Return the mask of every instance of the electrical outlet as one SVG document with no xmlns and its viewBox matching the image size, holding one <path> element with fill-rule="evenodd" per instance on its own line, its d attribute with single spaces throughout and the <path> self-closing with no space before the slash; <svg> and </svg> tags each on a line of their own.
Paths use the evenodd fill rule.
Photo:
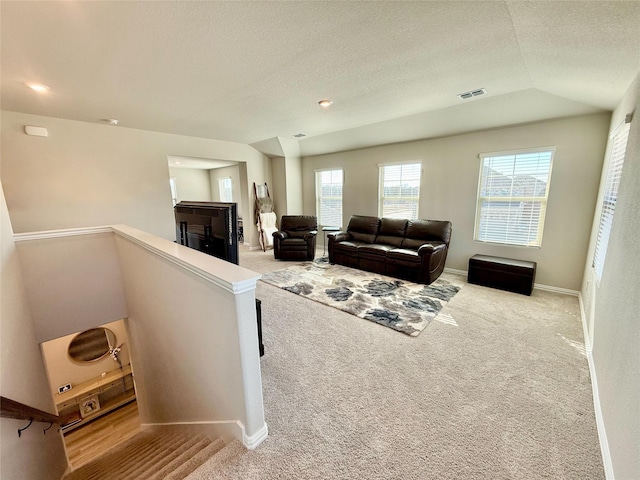
<svg viewBox="0 0 640 480">
<path fill-rule="evenodd" d="M 72 388 L 71 384 L 68 384 L 58 387 L 58 393 L 61 394 L 68 391 L 72 389 Z"/>
</svg>

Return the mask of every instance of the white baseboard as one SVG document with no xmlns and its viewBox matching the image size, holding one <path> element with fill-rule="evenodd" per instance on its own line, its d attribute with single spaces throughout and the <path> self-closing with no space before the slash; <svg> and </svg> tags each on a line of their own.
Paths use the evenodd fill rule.
<svg viewBox="0 0 640 480">
<path fill-rule="evenodd" d="M 615 476 L 602 412 L 599 396 L 597 377 L 592 352 L 592 347 L 588 331 L 586 313 L 581 293 L 578 291 L 578 296 L 580 308 L 580 313 L 583 330 L 585 349 L 590 374 L 592 389 L 592 394 L 598 434 L 606 480 L 615 480 Z"/>
<path fill-rule="evenodd" d="M 246 435 L 243 427 L 243 436 L 242 441 L 244 445 L 248 450 L 252 450 L 256 448 L 267 438 L 268 434 L 268 428 L 266 422 L 261 429 L 257 432 L 250 436 Z"/>
<path fill-rule="evenodd" d="M 536 289 L 575 296 L 579 296 L 581 293 L 575 290 L 541 284 L 535 283 L 533 288 Z M 446 267 L 443 272 L 459 275 L 467 277 L 468 275 L 468 271 L 455 269 Z"/>
<path fill-rule="evenodd" d="M 579 291 L 552 286 L 542 284 L 534 283 L 534 289 L 542 290 L 543 291 L 547 291 L 564 294 L 578 297 L 581 293 Z"/>
<path fill-rule="evenodd" d="M 446 267 L 445 269 L 444 267 L 444 272 L 458 275 L 462 275 L 466 277 L 468 274 L 468 272 L 463 270 L 454 269 Z"/>
</svg>

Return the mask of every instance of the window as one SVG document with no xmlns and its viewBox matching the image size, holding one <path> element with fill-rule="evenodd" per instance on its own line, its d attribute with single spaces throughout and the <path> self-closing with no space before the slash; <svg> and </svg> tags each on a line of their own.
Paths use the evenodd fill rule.
<svg viewBox="0 0 640 480">
<path fill-rule="evenodd" d="M 343 170 L 327 170 L 325 171 L 316 171 L 316 212 L 319 224 L 325 226 L 333 226 L 342 227 L 342 202 Z"/>
<path fill-rule="evenodd" d="M 173 203 L 174 207 L 178 202 L 177 193 L 176 182 L 176 178 L 171 176 L 170 181 L 170 187 Z"/>
<path fill-rule="evenodd" d="M 556 148 L 551 147 L 524 151 L 484 154 L 480 155 L 481 165 L 474 240 L 483 242 L 535 247 L 541 247 L 553 155 Z"/>
<path fill-rule="evenodd" d="M 629 124 L 625 124 L 619 132 L 613 136 L 613 143 L 611 151 L 604 194 L 598 229 L 593 262 L 593 267 L 596 273 L 596 277 L 599 281 L 602 276 L 608 243 L 614 216 L 615 208 L 617 202 L 618 192 L 624 161 L 629 131 Z"/>
<path fill-rule="evenodd" d="M 233 202 L 232 189 L 232 182 L 231 178 L 218 178 L 219 194 L 221 202 Z"/>
<path fill-rule="evenodd" d="M 384 217 L 414 219 L 418 219 L 418 208 L 420 188 L 421 170 L 421 162 L 380 165 L 379 208 L 379 216 Z"/>
</svg>

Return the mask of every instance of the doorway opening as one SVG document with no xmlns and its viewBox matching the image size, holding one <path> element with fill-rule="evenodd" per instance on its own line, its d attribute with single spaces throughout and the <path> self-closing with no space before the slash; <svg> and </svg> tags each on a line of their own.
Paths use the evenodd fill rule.
<svg viewBox="0 0 640 480">
<path fill-rule="evenodd" d="M 70 420 L 61 428 L 68 462 L 72 470 L 91 461 L 109 449 L 136 434 L 140 430 L 133 373 L 130 358 L 130 346 L 125 318 L 99 326 L 42 343 L 41 349 L 53 400 L 58 415 L 68 416 Z"/>
</svg>

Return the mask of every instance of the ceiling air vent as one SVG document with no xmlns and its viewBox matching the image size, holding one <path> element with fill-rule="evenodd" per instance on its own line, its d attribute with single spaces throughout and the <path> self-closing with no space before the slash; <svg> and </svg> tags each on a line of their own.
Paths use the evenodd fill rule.
<svg viewBox="0 0 640 480">
<path fill-rule="evenodd" d="M 486 91 L 483 87 L 482 89 L 478 89 L 458 94 L 458 97 L 464 100 L 467 99 L 485 94 L 487 92 Z"/>
</svg>

